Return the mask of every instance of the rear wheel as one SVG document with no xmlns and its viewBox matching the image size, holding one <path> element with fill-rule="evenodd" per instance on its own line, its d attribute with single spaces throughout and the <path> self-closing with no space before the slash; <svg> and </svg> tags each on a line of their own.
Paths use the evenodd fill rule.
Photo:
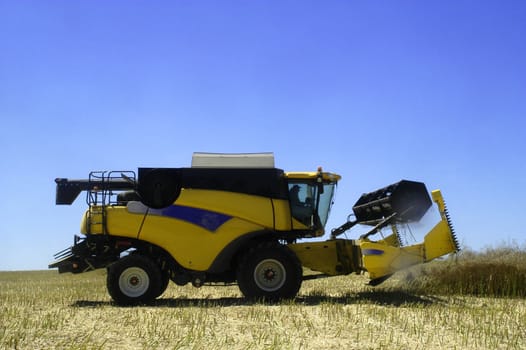
<svg viewBox="0 0 526 350">
<path fill-rule="evenodd" d="M 263 243 L 247 252 L 241 260 L 237 272 L 237 278 L 239 287 L 244 296 L 251 299 L 261 299 L 269 301 L 276 301 L 282 299 L 290 299 L 296 296 L 301 286 L 302 278 L 302 270 L 300 262 L 292 251 L 285 246 L 275 243 Z"/>
<path fill-rule="evenodd" d="M 159 268 L 153 261 L 146 257 L 139 255 L 129 255 L 119 260 L 108 267 L 107 284 L 107 288 L 110 295 L 117 304 L 122 305 L 135 305 L 141 303 L 147 303 L 152 301 L 161 294 L 162 282 L 161 272 Z"/>
</svg>

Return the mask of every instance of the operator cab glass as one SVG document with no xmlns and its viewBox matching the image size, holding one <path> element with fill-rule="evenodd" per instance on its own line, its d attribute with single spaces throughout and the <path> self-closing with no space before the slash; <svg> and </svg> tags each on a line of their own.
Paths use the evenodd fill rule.
<svg viewBox="0 0 526 350">
<path fill-rule="evenodd" d="M 323 229 L 327 222 L 332 203 L 336 183 L 325 183 L 321 185 L 315 182 L 311 182 L 290 181 L 288 185 L 292 217 L 308 227 L 316 229 Z"/>
</svg>

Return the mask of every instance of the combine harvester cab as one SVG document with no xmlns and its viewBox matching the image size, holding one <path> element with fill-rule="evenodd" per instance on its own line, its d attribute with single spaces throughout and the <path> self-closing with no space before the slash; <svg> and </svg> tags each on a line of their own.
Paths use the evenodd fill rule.
<svg viewBox="0 0 526 350">
<path fill-rule="evenodd" d="M 320 170 L 312 172 L 287 172 L 275 167 L 273 154 L 199 154 L 194 154 L 191 168 L 140 168 L 136 171 L 91 172 L 88 179 L 75 180 L 62 178 L 57 179 L 56 204 L 70 204 L 85 190 L 88 207 L 81 220 L 81 236 L 75 235 L 74 245 L 56 254 L 49 268 L 58 268 L 59 272 L 81 273 L 102 268 L 107 269 L 107 286 L 109 294 L 118 304 L 125 305 L 149 302 L 161 295 L 171 281 L 178 285 L 190 283 L 196 287 L 237 283 L 243 295 L 249 298 L 271 300 L 296 297 L 303 281 L 311 276 L 303 276 L 302 266 L 321 272 L 318 277 L 368 272 L 374 285 L 399 270 L 458 250 L 440 191 L 433 191 L 433 199 L 441 213 L 441 221 L 425 236 L 424 243 L 403 247 L 398 236 L 397 225 L 418 221 L 433 203 L 423 183 L 403 181 L 362 196 L 352 209 L 356 218 L 333 230 L 331 238 L 323 242 L 303 242 L 306 238 L 323 237 L 339 175 Z M 370 227 L 370 231 L 354 241 L 336 237 L 358 224 Z M 370 238 L 390 226 L 392 233 L 375 242 Z"/>
</svg>

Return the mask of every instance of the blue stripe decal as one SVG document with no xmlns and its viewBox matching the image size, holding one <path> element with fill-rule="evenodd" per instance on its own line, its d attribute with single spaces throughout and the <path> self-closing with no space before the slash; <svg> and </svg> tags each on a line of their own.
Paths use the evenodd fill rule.
<svg viewBox="0 0 526 350">
<path fill-rule="evenodd" d="M 193 223 L 210 231 L 216 231 L 219 227 L 232 218 L 231 216 L 207 210 L 178 205 L 173 205 L 162 209 L 150 209 L 150 213 L 173 218 Z"/>
<path fill-rule="evenodd" d="M 383 250 L 375 249 L 363 249 L 362 252 L 363 255 L 380 255 L 384 254 L 384 252 Z"/>
</svg>

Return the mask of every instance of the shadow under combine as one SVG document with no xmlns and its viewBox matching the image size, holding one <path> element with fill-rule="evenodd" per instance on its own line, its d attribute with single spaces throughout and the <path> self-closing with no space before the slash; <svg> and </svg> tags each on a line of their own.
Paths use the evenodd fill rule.
<svg viewBox="0 0 526 350">
<path fill-rule="evenodd" d="M 296 297 L 294 300 L 277 302 L 271 302 L 252 300 L 241 297 L 199 298 L 161 298 L 147 304 L 142 304 L 137 306 L 160 307 L 171 307 L 175 308 L 188 307 L 207 307 L 209 308 L 220 307 L 249 306 L 254 305 L 301 305 L 314 306 L 322 304 L 339 304 L 343 305 L 362 304 L 371 304 L 397 307 L 414 305 L 416 304 L 426 306 L 439 303 L 445 303 L 445 301 L 439 298 L 430 296 L 421 296 L 399 291 L 372 291 L 349 294 L 342 296 L 310 295 Z M 113 301 L 98 301 L 78 300 L 71 305 L 74 307 L 87 307 L 118 306 Z"/>
<path fill-rule="evenodd" d="M 366 304 L 398 307 L 408 305 L 414 305 L 416 304 L 426 306 L 438 303 L 444 303 L 444 301 L 436 297 L 428 296 L 420 296 L 401 291 L 368 291 L 344 295 L 339 297 L 319 295 L 301 296 L 296 298 L 295 302 L 313 306 L 325 303 L 330 303 L 347 305 L 356 304 Z"/>
</svg>

